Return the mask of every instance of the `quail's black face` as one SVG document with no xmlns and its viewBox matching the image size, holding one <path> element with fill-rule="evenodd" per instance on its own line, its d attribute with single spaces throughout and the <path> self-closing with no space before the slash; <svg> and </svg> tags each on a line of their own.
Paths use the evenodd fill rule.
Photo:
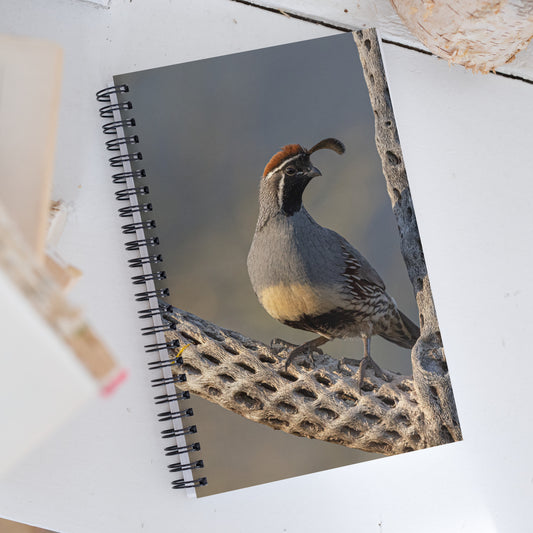
<svg viewBox="0 0 533 533">
<path fill-rule="evenodd" d="M 321 175 L 320 171 L 311 164 L 308 154 L 302 154 L 296 157 L 288 159 L 285 164 L 281 167 L 277 173 L 279 177 L 277 180 L 277 190 L 278 204 L 282 213 L 287 216 L 291 216 L 301 209 L 303 192 L 311 179 Z"/>
<path fill-rule="evenodd" d="M 313 177 L 320 176 L 321 172 L 317 168 L 313 166 L 308 155 L 301 155 L 293 159 L 292 161 L 289 159 L 282 168 L 282 172 L 286 178 L 297 180 L 307 180 L 308 183 Z"/>
<path fill-rule="evenodd" d="M 320 171 L 311 164 L 310 155 L 318 150 L 327 149 L 334 151 L 339 154 L 343 153 L 345 149 L 343 144 L 339 140 L 332 138 L 325 138 L 308 150 L 297 144 L 285 145 L 280 152 L 274 154 L 264 169 L 261 185 L 260 202 L 260 215 L 257 226 L 261 228 L 268 217 L 280 213 L 286 216 L 291 216 L 300 211 L 302 204 L 302 195 L 307 185 L 312 178 L 321 175 Z"/>
</svg>

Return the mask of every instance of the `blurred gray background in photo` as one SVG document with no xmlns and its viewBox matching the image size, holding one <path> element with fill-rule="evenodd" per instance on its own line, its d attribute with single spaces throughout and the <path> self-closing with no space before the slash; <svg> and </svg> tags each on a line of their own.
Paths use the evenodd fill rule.
<svg viewBox="0 0 533 533">
<path fill-rule="evenodd" d="M 118 76 L 115 81 L 129 85 L 137 133 L 155 215 L 167 279 L 164 285 L 172 291 L 168 302 L 222 326 L 267 343 L 276 336 L 298 344 L 315 336 L 275 322 L 259 304 L 248 279 L 246 259 L 257 219 L 259 180 L 268 161 L 283 145 L 296 143 L 308 148 L 325 137 L 336 137 L 346 145 L 346 153 L 341 156 L 326 150 L 315 153 L 311 159 L 324 175 L 312 181 L 304 194 L 304 205 L 317 222 L 342 234 L 370 261 L 403 311 L 416 323 L 418 312 L 400 251 L 398 233 L 374 141 L 374 119 L 355 43 L 350 33 L 314 40 Z M 204 459 L 209 484 L 197 492 L 206 495 L 368 460 L 379 456 L 323 442 L 296 437 L 247 420 L 197 397 L 192 403 L 202 449 L 197 455 Z M 374 360 L 385 368 L 411 374 L 410 352 L 374 336 L 371 345 Z M 337 357 L 362 357 L 363 345 L 359 338 L 327 343 L 323 351 Z"/>
</svg>

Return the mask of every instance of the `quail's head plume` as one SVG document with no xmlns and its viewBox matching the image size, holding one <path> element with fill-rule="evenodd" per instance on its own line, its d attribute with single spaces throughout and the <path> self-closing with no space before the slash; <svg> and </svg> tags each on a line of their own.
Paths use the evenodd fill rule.
<svg viewBox="0 0 533 533">
<path fill-rule="evenodd" d="M 286 368 L 296 356 L 320 351 L 319 346 L 334 338 L 361 337 L 364 345 L 364 356 L 358 371 L 357 379 L 361 385 L 366 367 L 371 366 L 378 375 L 383 373 L 370 357 L 370 338 L 376 334 L 404 348 L 412 348 L 419 336 L 419 328 L 397 308 L 396 303 L 387 293 L 383 281 L 365 258 L 345 239 L 335 232 L 319 225 L 306 210 L 302 203 L 302 195 L 310 181 L 322 173 L 310 162 L 311 155 L 318 150 L 329 149 L 341 155 L 346 149 L 338 139 L 326 138 L 307 150 L 298 144 L 286 145 L 270 159 L 261 178 L 259 200 L 259 216 L 247 263 L 252 286 L 261 304 L 272 317 L 291 327 L 312 332 L 320 336 L 293 348 L 288 357 Z"/>
</svg>

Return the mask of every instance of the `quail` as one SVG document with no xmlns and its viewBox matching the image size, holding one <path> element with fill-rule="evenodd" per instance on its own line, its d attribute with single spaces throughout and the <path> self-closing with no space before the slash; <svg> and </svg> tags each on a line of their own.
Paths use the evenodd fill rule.
<svg viewBox="0 0 533 533">
<path fill-rule="evenodd" d="M 360 387 L 366 367 L 372 367 L 376 375 L 383 377 L 382 371 L 370 356 L 370 339 L 375 334 L 404 348 L 412 348 L 420 335 L 420 329 L 399 310 L 393 298 L 387 294 L 382 279 L 366 259 L 341 235 L 318 224 L 302 205 L 302 195 L 310 181 L 322 173 L 310 162 L 310 156 L 319 149 L 330 149 L 341 155 L 345 150 L 343 143 L 333 138 L 326 138 L 308 150 L 297 144 L 286 145 L 270 159 L 260 180 L 259 213 L 255 232 L 247 260 L 248 271 L 252 286 L 262 306 L 274 318 L 286 325 L 320 335 L 291 350 L 285 365 L 286 370 L 297 355 L 310 355 L 314 352 L 321 353 L 319 346 L 335 338 L 361 337 L 363 341 L 364 353 L 356 377 Z"/>
</svg>

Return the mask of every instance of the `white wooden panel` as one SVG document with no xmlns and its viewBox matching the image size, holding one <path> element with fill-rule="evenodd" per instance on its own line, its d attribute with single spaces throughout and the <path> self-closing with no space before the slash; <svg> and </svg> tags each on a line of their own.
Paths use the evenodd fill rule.
<svg viewBox="0 0 533 533">
<path fill-rule="evenodd" d="M 251 0 L 250 3 L 307 18 L 342 28 L 355 29 L 367 27 L 378 27 L 383 38 L 422 50 L 427 51 L 424 45 L 409 32 L 396 13 L 389 0 L 280 0 Z M 520 77 L 533 81 L 533 46 L 530 46 L 518 54 L 513 62 L 497 69 L 498 72 Z"/>
</svg>

